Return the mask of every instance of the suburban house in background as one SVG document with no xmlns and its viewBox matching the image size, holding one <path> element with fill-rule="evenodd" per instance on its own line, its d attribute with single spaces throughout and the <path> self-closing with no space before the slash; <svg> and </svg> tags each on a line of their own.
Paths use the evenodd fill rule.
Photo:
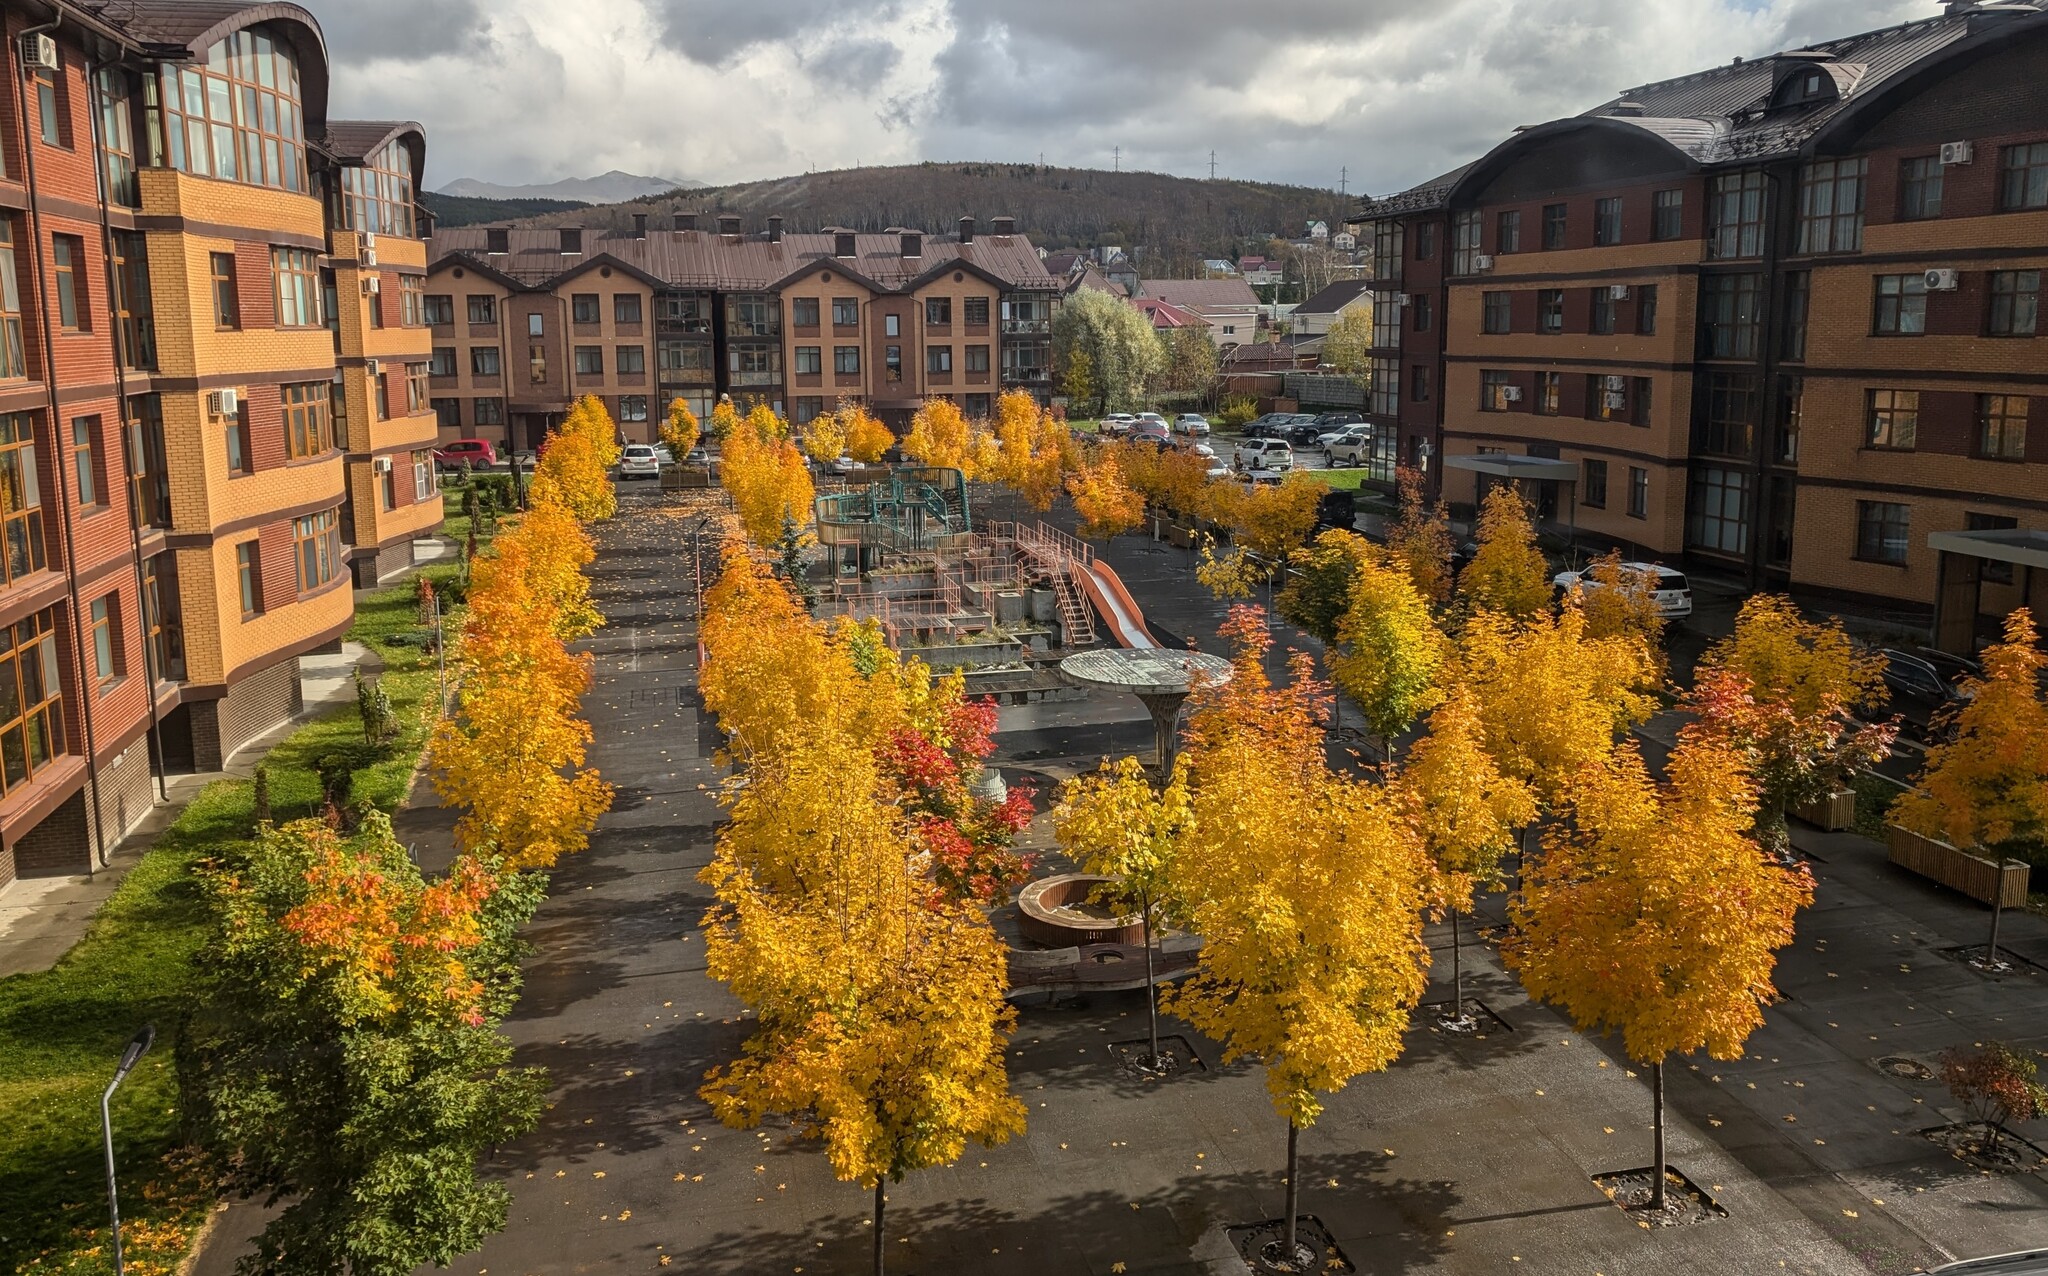
<svg viewBox="0 0 2048 1276">
<path fill-rule="evenodd" d="M 1211 335 L 1220 349 L 1253 341 L 1258 333 L 1259 301 L 1251 286 L 1242 278 L 1199 280 L 1141 280 L 1132 294 L 1134 298 L 1161 301 L 1200 317 L 1210 325 Z"/>
<path fill-rule="evenodd" d="M 1292 308 L 1289 317 L 1290 329 L 1296 337 L 1313 337 L 1327 334 L 1339 315 L 1348 310 L 1359 309 L 1370 315 L 1372 308 L 1371 285 L 1368 280 L 1346 279 L 1332 284 Z"/>
</svg>

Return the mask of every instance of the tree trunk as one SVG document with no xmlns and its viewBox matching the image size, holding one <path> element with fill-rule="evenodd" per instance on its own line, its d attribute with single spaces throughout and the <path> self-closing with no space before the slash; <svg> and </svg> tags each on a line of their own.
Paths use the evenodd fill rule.
<svg viewBox="0 0 2048 1276">
<path fill-rule="evenodd" d="M 1654 1117 L 1654 1158 L 1651 1208 L 1658 1213 L 1667 1208 L 1664 1091 L 1663 1063 L 1661 1059 L 1651 1065 Z"/>
<path fill-rule="evenodd" d="M 878 1176 L 875 1189 L 874 1216 L 873 1276 L 884 1276 L 884 1239 L 885 1179 Z"/>
<path fill-rule="evenodd" d="M 1298 1252 L 1298 1137 L 1299 1131 L 1290 1118 L 1289 1123 L 1285 1203 L 1284 1260 L 1291 1266 L 1296 1265 Z"/>
<path fill-rule="evenodd" d="M 1453 908 L 1451 912 L 1453 931 L 1453 956 L 1454 996 L 1452 1006 L 1452 1019 L 1463 1019 L 1463 995 L 1461 951 L 1461 910 Z"/>
<path fill-rule="evenodd" d="M 1153 936 L 1149 898 L 1141 893 L 1141 920 L 1145 953 L 1149 1046 L 1150 1051 L 1148 1065 L 1155 1072 L 1160 1070 L 1160 1057 L 1156 992 L 1154 969 Z"/>
</svg>

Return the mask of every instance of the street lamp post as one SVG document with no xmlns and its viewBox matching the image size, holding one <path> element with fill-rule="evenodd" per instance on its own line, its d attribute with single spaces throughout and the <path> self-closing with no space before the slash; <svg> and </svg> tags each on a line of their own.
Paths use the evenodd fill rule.
<svg viewBox="0 0 2048 1276">
<path fill-rule="evenodd" d="M 153 1042 L 156 1030 L 153 1024 L 146 1024 L 128 1043 L 121 1057 L 116 1073 L 103 1093 L 101 1105 L 109 1203 L 112 1226 L 112 1254 L 116 1276 L 121 1276 L 124 1270 L 116 1182 L 116 1172 L 111 1124 L 110 1101 L 115 1091 Z"/>
</svg>

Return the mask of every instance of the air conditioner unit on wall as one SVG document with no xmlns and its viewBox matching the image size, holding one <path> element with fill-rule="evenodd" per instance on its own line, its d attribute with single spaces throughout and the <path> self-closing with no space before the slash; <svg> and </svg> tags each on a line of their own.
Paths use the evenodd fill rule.
<svg viewBox="0 0 2048 1276">
<path fill-rule="evenodd" d="M 364 296 L 376 296 L 380 294 L 381 288 L 381 277 L 375 275 L 365 276 L 362 282 L 362 291 Z"/>
<path fill-rule="evenodd" d="M 1604 395 L 1604 405 L 1609 410 L 1621 410 L 1626 408 L 1626 397 L 1625 393 L 1609 392 Z"/>
<path fill-rule="evenodd" d="M 1971 163 L 1973 159 L 1973 144 L 1968 141 L 1943 143 L 1940 148 L 1939 158 L 1942 165 L 1963 165 Z"/>
<path fill-rule="evenodd" d="M 206 397 L 206 407 L 210 416 L 218 418 L 232 418 L 239 414 L 240 400 L 238 389 L 227 388 L 209 392 Z"/>
<path fill-rule="evenodd" d="M 392 459 L 389 455 L 372 458 L 372 468 L 374 473 L 382 474 L 391 473 L 393 466 Z"/>
<path fill-rule="evenodd" d="M 56 70 L 60 68 L 58 46 L 54 38 L 46 33 L 23 36 L 21 43 L 21 60 L 27 66 Z"/>
<path fill-rule="evenodd" d="M 362 264 L 367 267 L 376 267 L 378 263 L 378 254 L 373 242 L 366 242 L 362 250 L 361 257 Z"/>
<path fill-rule="evenodd" d="M 1503 388 L 1503 399 L 1508 402 L 1519 402 L 1522 398 L 1522 389 L 1518 386 L 1509 385 Z"/>
<path fill-rule="evenodd" d="M 1494 266 L 1494 256 L 1482 254 L 1474 257 L 1474 268 L 1476 272 L 1481 273 L 1490 272 Z"/>
<path fill-rule="evenodd" d="M 1630 295 L 1630 287 L 1625 284 L 1616 284 L 1609 287 L 1608 293 L 1611 300 L 1627 300 Z"/>
<path fill-rule="evenodd" d="M 1604 389 L 1611 392 L 1621 392 L 1626 390 L 1626 378 L 1619 375 L 1609 375 L 1604 377 Z"/>
<path fill-rule="evenodd" d="M 1924 286 L 1927 291 L 1956 291 L 1959 285 L 1960 272 L 1954 269 L 1939 268 L 1926 271 L 1924 278 Z"/>
</svg>

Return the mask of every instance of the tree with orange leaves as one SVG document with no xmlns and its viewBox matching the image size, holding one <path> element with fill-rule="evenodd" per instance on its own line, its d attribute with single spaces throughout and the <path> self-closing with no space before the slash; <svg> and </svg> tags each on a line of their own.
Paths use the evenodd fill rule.
<svg viewBox="0 0 2048 1276">
<path fill-rule="evenodd" d="M 1894 817 L 1906 828 L 1965 847 L 1985 846 L 2024 856 L 2038 867 L 2048 867 L 2048 700 L 2043 700 L 2042 671 L 2047 665 L 2030 610 L 2021 607 L 2006 618 L 2003 641 L 1984 652 L 1985 676 L 1970 683 L 1973 696 L 1954 717 L 1955 738 L 1930 749 L 1917 789 L 1900 800 Z"/>
<path fill-rule="evenodd" d="M 896 437 L 882 422 L 857 403 L 843 401 L 836 411 L 845 434 L 845 451 L 855 460 L 867 465 L 879 462 L 887 451 L 896 444 Z"/>
<path fill-rule="evenodd" d="M 789 437 L 787 423 L 765 407 L 757 407 L 743 420 L 736 422 L 722 441 L 722 481 L 733 502 L 746 535 L 757 546 L 766 549 L 782 541 L 787 521 L 800 530 L 811 523 L 816 499 L 815 486 L 802 452 Z"/>
<path fill-rule="evenodd" d="M 913 416 L 911 428 L 900 444 L 904 456 L 916 464 L 932 467 L 961 469 L 968 479 L 976 478 L 970 426 L 957 406 L 947 399 L 934 398 L 926 401 Z"/>
<path fill-rule="evenodd" d="M 1077 534 L 1085 539 L 1111 539 L 1138 526 L 1144 515 L 1144 498 L 1125 480 L 1116 456 L 1105 453 L 1084 461 L 1080 469 L 1067 478 L 1067 489 L 1082 520 Z"/>
<path fill-rule="evenodd" d="M 1396 470 L 1400 513 L 1387 530 L 1387 549 L 1403 564 L 1416 587 L 1433 606 L 1440 606 L 1450 599 L 1452 580 L 1451 566 L 1453 539 L 1448 522 L 1448 510 L 1441 498 L 1433 507 L 1425 503 L 1422 472 L 1404 465 Z"/>
<path fill-rule="evenodd" d="M 259 1235 L 252 1258 L 265 1271 L 408 1272 L 427 1264 L 444 1265 L 504 1225 L 510 1193 L 477 1173 L 486 1152 L 535 1126 L 546 1086 L 543 1072 L 511 1067 L 512 1045 L 498 1028 L 519 985 L 517 928 L 530 917 L 545 888 L 540 880 L 465 856 L 439 881 L 425 880 L 380 812 L 351 837 L 311 819 L 261 831 L 254 848 L 204 878 L 215 929 L 198 967 L 209 981 L 179 1042 L 180 1062 L 194 1081 L 186 1116 L 221 1185 L 232 1195 L 290 1201 Z"/>
</svg>

